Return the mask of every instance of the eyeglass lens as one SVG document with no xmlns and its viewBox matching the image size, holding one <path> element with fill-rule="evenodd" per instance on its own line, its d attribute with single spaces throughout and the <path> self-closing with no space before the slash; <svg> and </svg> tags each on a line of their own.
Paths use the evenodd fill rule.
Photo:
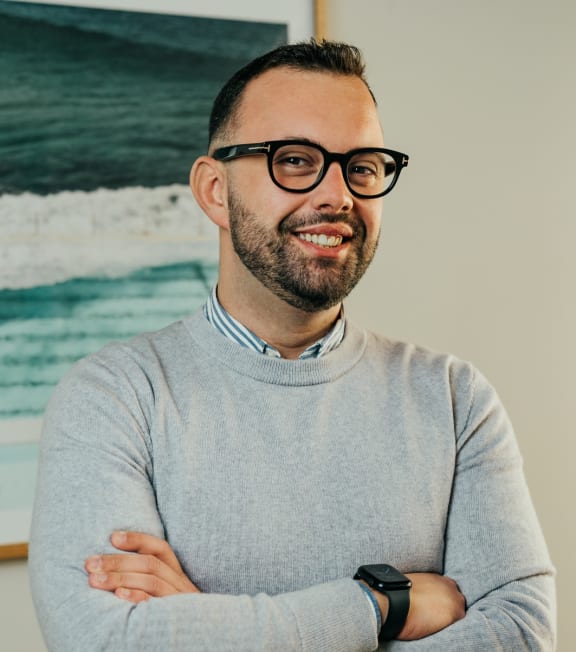
<svg viewBox="0 0 576 652">
<path fill-rule="evenodd" d="M 286 144 L 277 149 L 273 156 L 271 168 L 276 182 L 287 189 L 298 190 L 305 190 L 312 187 L 324 173 L 325 160 L 322 151 L 313 146 L 301 144 Z M 374 151 L 365 151 L 353 154 L 347 161 L 346 170 L 346 176 L 351 189 L 365 196 L 378 195 L 384 192 L 393 183 L 397 166 L 393 157 L 386 153 Z"/>
</svg>

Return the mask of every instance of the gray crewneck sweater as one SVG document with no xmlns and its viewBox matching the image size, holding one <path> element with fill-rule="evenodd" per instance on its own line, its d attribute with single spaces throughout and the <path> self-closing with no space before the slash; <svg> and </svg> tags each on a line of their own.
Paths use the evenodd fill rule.
<svg viewBox="0 0 576 652">
<path fill-rule="evenodd" d="M 48 647 L 52 652 L 247 651 L 361 652 L 378 648 L 374 611 L 352 576 L 361 563 L 389 563 L 405 572 L 434 571 L 454 577 L 467 598 L 467 618 L 423 641 L 382 643 L 380 649 L 415 651 L 553 650 L 554 642 L 554 574 L 521 471 L 521 460 L 510 424 L 492 388 L 470 364 L 365 332 L 349 323 L 341 346 L 319 360 L 278 360 L 244 349 L 218 334 L 200 313 L 158 332 L 109 346 L 77 364 L 59 386 L 46 413 L 30 549 L 30 571 L 35 604 Z M 191 580 L 204 592 L 150 600 L 137 606 L 89 586 L 83 564 L 89 555 L 115 551 L 108 542 L 111 531 L 119 529 L 138 530 L 167 538 Z"/>
</svg>

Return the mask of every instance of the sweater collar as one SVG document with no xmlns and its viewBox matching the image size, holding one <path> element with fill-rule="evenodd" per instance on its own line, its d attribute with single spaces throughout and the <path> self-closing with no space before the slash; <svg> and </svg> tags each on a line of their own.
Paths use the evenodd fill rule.
<svg viewBox="0 0 576 652">
<path fill-rule="evenodd" d="M 215 284 L 203 308 L 204 315 L 211 325 L 223 335 L 244 347 L 271 357 L 283 358 L 279 351 L 233 317 L 220 303 L 217 296 L 217 287 Z M 300 355 L 299 359 L 319 358 L 338 347 L 343 340 L 345 329 L 344 313 L 342 307 L 339 317 L 329 332 L 320 339 L 305 349 Z"/>
<path fill-rule="evenodd" d="M 183 324 L 194 342 L 203 353 L 205 364 L 222 364 L 240 374 L 263 382 L 280 385 L 299 386 L 313 385 L 331 382 L 343 375 L 356 365 L 363 356 L 367 343 L 367 332 L 347 320 L 345 333 L 340 346 L 320 358 L 312 358 L 291 360 L 266 356 L 247 348 L 241 347 L 223 335 L 210 324 L 204 314 L 202 309 L 191 316 L 183 320 Z"/>
</svg>

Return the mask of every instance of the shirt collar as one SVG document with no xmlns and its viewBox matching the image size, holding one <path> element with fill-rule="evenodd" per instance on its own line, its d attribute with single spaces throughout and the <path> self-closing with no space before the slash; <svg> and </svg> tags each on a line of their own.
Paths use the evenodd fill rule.
<svg viewBox="0 0 576 652">
<path fill-rule="evenodd" d="M 277 349 L 263 340 L 233 317 L 222 307 L 217 297 L 217 287 L 215 284 L 203 308 L 205 316 L 211 325 L 223 335 L 244 347 L 265 355 L 278 358 L 282 357 Z M 342 307 L 339 317 L 330 331 L 315 343 L 306 348 L 300 355 L 300 359 L 320 358 L 339 346 L 343 339 L 345 331 L 345 319 Z"/>
</svg>

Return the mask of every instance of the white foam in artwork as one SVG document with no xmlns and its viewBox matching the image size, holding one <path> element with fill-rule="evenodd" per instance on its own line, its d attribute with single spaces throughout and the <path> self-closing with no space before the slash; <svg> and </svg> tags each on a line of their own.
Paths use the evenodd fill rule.
<svg viewBox="0 0 576 652">
<path fill-rule="evenodd" d="M 114 190 L 104 188 L 93 191 L 65 191 L 45 196 L 28 193 L 0 196 L 0 288 L 23 288 L 60 282 L 73 278 L 102 275 L 111 277 L 123 275 L 140 268 L 197 260 L 215 261 L 217 257 L 217 229 L 198 207 L 187 186 L 177 184 L 154 188 L 131 187 Z"/>
</svg>

